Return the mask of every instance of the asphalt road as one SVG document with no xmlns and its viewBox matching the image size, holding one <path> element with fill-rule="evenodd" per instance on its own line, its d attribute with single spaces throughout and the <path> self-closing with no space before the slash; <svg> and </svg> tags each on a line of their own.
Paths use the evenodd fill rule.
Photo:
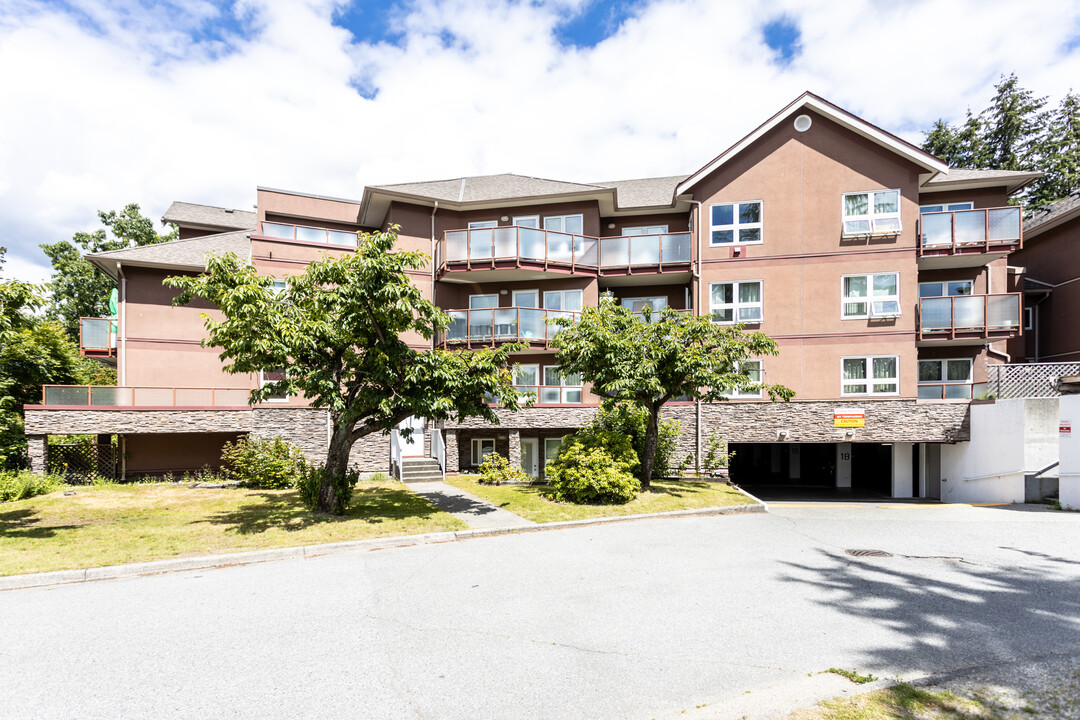
<svg viewBox="0 0 1080 720">
<path fill-rule="evenodd" d="M 957 506 L 854 506 L 774 507 L 772 514 L 642 521 L 139 578 L 0 592 L 0 716 L 7 718 L 261 717 L 452 718 L 619 718 L 724 717 L 760 697 L 764 702 L 752 717 L 766 717 L 767 697 L 781 706 L 805 701 L 838 677 L 807 675 L 836 666 L 885 677 L 910 677 L 964 667 L 1080 651 L 1080 513 Z M 893 557 L 855 559 L 846 549 L 880 549 Z"/>
</svg>

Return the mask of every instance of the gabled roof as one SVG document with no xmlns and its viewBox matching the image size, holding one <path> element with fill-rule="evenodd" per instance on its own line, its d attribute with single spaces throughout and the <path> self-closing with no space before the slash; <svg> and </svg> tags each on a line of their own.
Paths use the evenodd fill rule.
<svg viewBox="0 0 1080 720">
<path fill-rule="evenodd" d="M 1005 187 L 1007 194 L 1012 195 L 1033 181 L 1043 176 L 1043 172 L 1034 172 L 982 169 L 952 168 L 946 173 L 938 174 L 923 183 L 920 189 L 924 192 L 959 190 L 987 187 Z"/>
<path fill-rule="evenodd" d="M 948 166 L 943 161 L 912 144 L 875 126 L 810 92 L 805 92 L 798 98 L 693 174 L 678 186 L 676 193 L 681 196 L 702 180 L 780 124 L 804 108 L 809 108 L 854 132 L 902 156 L 931 173 L 948 173 Z"/>
<path fill-rule="evenodd" d="M 1068 196 L 1036 211 L 1024 221 L 1024 235 L 1026 239 L 1036 236 L 1071 219 L 1080 217 L 1080 190 L 1075 190 Z"/>
<path fill-rule="evenodd" d="M 256 213 L 246 211 L 182 202 L 173 202 L 162 217 L 162 223 L 172 223 L 185 227 L 228 230 L 253 230 L 256 226 Z"/>
<path fill-rule="evenodd" d="M 87 260 L 112 277 L 117 278 L 117 263 L 127 266 L 157 267 L 167 269 L 199 271 L 205 269 L 207 255 L 221 255 L 231 251 L 244 259 L 250 256 L 249 230 L 242 230 L 187 239 L 89 254 L 85 256 Z"/>
</svg>

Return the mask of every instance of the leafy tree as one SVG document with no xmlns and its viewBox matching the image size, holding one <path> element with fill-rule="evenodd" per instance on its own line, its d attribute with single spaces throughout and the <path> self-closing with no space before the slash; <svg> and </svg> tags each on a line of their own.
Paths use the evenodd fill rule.
<svg viewBox="0 0 1080 720">
<path fill-rule="evenodd" d="M 108 317 L 108 297 L 115 286 L 114 280 L 83 259 L 84 254 L 153 244 L 174 240 L 178 236 L 175 227 L 166 234 L 157 234 L 153 221 L 141 214 L 139 204 L 126 205 L 121 211 L 98 211 L 99 220 L 106 227 L 90 232 L 76 232 L 72 240 L 40 245 L 50 259 L 54 270 L 50 283 L 51 299 L 46 314 L 49 319 L 60 323 L 74 340 L 79 339 L 79 317 Z"/>
<path fill-rule="evenodd" d="M 34 314 L 44 303 L 41 287 L 14 279 L 0 280 L 0 345 L 6 343 L 12 333 L 31 327 L 37 322 Z M 0 272 L 6 260 L 6 248 L 0 246 Z"/>
<path fill-rule="evenodd" d="M 1046 174 L 1033 184 L 1029 197 L 1029 203 L 1033 208 L 1043 206 L 1067 196 L 1080 187 L 1080 96 L 1070 91 L 1062 100 L 1056 112 L 1051 115 L 1041 149 L 1042 167 Z"/>
<path fill-rule="evenodd" d="M 653 473 L 660 426 L 659 415 L 665 403 L 681 397 L 708 402 L 723 401 L 731 392 L 764 389 L 773 400 L 789 400 L 795 393 L 784 386 L 754 383 L 739 364 L 752 357 L 778 354 L 776 343 L 761 332 L 744 332 L 742 325 L 725 326 L 712 323 L 710 316 L 698 316 L 669 309 L 662 310 L 658 322 L 643 321 L 609 297 L 603 297 L 597 308 L 585 308 L 576 325 L 566 317 L 552 321 L 563 328 L 550 342 L 556 349 L 555 359 L 564 373 L 580 373 L 584 380 L 592 384 L 592 391 L 601 397 L 633 403 L 649 411 L 641 459 L 642 484 L 648 487 Z"/>
<path fill-rule="evenodd" d="M 166 284 L 181 289 L 175 303 L 184 305 L 199 296 L 216 305 L 225 317 L 219 322 L 204 314 L 208 336 L 202 344 L 221 348 L 226 371 L 237 374 L 276 370 L 284 376 L 250 393 L 253 403 L 279 394 L 304 395 L 314 407 L 327 408 L 333 424 L 319 495 L 319 511 L 334 512 L 336 494 L 329 476 L 345 477 L 351 448 L 358 439 L 377 432 L 388 432 L 411 415 L 436 420 L 477 416 L 497 424 L 498 420 L 489 398 L 501 398 L 501 406 L 515 410 L 519 404 L 508 363 L 509 354 L 523 347 L 515 344 L 475 351 L 418 350 L 409 347 L 401 335 L 414 331 L 426 339 L 448 327 L 449 317 L 411 284 L 408 271 L 422 267 L 429 260 L 420 252 L 395 251 L 396 229 L 362 236 L 358 252 L 311 263 L 302 275 L 290 277 L 285 291 L 274 293 L 271 279 L 231 254 L 209 260 L 205 274 L 167 279 Z"/>
</svg>

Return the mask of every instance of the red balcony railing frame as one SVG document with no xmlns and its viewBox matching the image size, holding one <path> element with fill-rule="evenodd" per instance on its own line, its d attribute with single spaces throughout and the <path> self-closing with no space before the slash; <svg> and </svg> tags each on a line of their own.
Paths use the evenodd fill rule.
<svg viewBox="0 0 1080 720">
<path fill-rule="evenodd" d="M 104 322 L 113 323 L 118 322 L 116 317 L 105 318 L 79 317 L 79 345 L 81 354 L 90 357 L 113 357 L 117 355 L 116 341 L 118 333 L 113 332 L 110 327 L 109 334 L 112 341 L 111 345 L 107 347 L 89 346 L 85 343 L 83 328 L 83 321 L 88 320 L 99 320 Z"/>
<path fill-rule="evenodd" d="M 981 208 L 921 214 L 917 225 L 918 257 L 928 257 L 967 254 L 983 254 L 993 252 L 1011 252 L 1023 247 L 1023 206 L 1004 206 L 991 208 Z M 992 210 L 1015 210 L 1019 215 L 1017 238 L 991 241 L 989 218 Z M 984 221 L 983 228 L 983 241 L 978 243 L 965 243 L 957 241 L 955 215 L 959 213 L 970 213 L 982 212 Z M 929 216 L 948 215 L 954 216 L 951 223 L 951 241 L 947 244 L 942 243 L 923 245 L 923 218 Z"/>
<path fill-rule="evenodd" d="M 947 339 L 1003 339 L 1016 336 L 1022 333 L 1022 295 L 1018 293 L 994 293 L 982 295 L 937 296 L 919 298 L 918 314 L 917 312 L 919 340 Z M 1017 322 L 1008 326 L 992 325 L 988 323 L 990 299 L 1010 296 L 1015 300 L 1017 311 Z M 952 324 L 946 328 L 925 328 L 923 321 L 923 302 L 932 300 L 950 300 L 949 315 Z M 981 297 L 983 302 L 982 324 L 975 326 L 956 326 L 956 301 L 969 301 L 975 297 Z"/>
</svg>

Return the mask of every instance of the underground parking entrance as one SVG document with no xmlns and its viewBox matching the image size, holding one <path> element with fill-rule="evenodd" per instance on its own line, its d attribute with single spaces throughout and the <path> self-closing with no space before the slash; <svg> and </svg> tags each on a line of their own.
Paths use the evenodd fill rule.
<svg viewBox="0 0 1080 720">
<path fill-rule="evenodd" d="M 729 462 L 729 476 L 731 481 L 764 500 L 786 500 L 803 499 L 860 501 L 890 498 L 907 498 L 936 495 L 932 486 L 920 488 L 919 474 L 920 454 L 926 446 L 910 443 L 733 443 L 728 446 L 733 455 Z"/>
</svg>

